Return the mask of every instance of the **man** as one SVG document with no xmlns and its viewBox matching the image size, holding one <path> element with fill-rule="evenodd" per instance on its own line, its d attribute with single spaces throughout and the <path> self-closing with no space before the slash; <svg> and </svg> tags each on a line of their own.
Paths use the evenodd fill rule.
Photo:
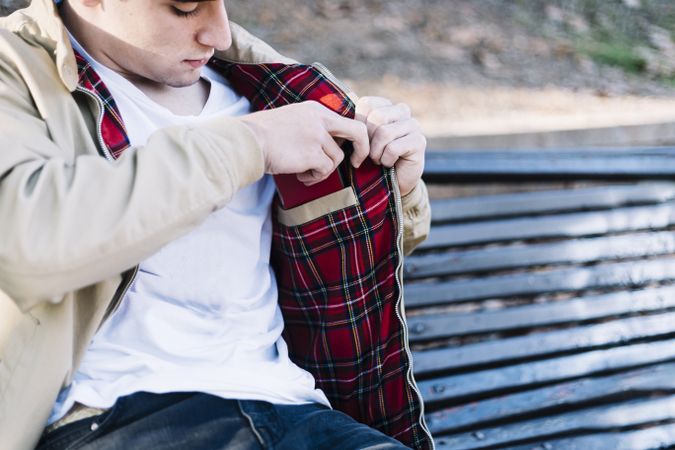
<svg viewBox="0 0 675 450">
<path fill-rule="evenodd" d="M 425 237 L 429 223 L 428 199 L 421 178 L 425 142 L 407 107 L 380 99 L 364 98 L 355 105 L 321 67 L 298 65 L 229 22 L 221 0 L 68 0 L 57 7 L 48 0 L 36 0 L 0 24 L 0 287 L 9 297 L 1 296 L 0 439 L 3 448 L 259 448 L 372 448 L 433 447 L 424 423 L 421 399 L 413 379 L 402 304 L 401 269 L 402 255 Z M 336 141 L 348 141 L 347 157 Z"/>
</svg>

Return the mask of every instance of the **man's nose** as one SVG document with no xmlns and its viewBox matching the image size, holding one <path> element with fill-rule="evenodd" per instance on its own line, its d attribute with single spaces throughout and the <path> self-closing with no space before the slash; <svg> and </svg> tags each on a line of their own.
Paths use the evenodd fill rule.
<svg viewBox="0 0 675 450">
<path fill-rule="evenodd" d="M 231 31 L 227 14 L 224 2 L 214 2 L 215 9 L 209 12 L 197 34 L 197 41 L 202 45 L 220 50 L 226 50 L 231 46 L 232 40 Z"/>
</svg>

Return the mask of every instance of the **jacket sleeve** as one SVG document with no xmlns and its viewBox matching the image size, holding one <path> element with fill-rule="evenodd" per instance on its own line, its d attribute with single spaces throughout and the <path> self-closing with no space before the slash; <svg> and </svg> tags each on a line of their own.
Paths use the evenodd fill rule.
<svg viewBox="0 0 675 450">
<path fill-rule="evenodd" d="M 405 256 L 411 254 L 416 247 L 427 238 L 430 230 L 431 212 L 427 188 L 421 179 L 413 190 L 402 197 L 404 225 L 403 244 Z"/>
<path fill-rule="evenodd" d="M 221 119 L 203 125 L 170 127 L 154 133 L 145 146 L 128 149 L 118 161 L 111 163 L 98 155 L 84 154 L 72 148 L 62 148 L 51 138 L 50 131 L 23 82 L 0 57 L 0 237 L 0 291 L 5 291 L 23 312 L 43 302 L 58 302 L 64 294 L 118 274 L 151 255 L 167 243 L 193 228 L 207 217 L 210 212 L 226 204 L 238 189 L 260 178 L 265 170 L 262 150 L 250 129 L 237 118 Z M 64 126 L 74 125 L 63 117 Z M 82 138 L 72 140 L 85 145 Z"/>
</svg>

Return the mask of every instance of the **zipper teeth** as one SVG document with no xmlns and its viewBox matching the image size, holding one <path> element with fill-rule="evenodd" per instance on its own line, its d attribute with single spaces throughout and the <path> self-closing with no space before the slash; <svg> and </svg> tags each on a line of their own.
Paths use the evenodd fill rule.
<svg viewBox="0 0 675 450">
<path fill-rule="evenodd" d="M 419 423 L 425 433 L 426 433 L 431 445 L 432 450 L 435 450 L 435 444 L 431 433 L 427 426 L 424 414 L 424 402 L 421 394 L 413 376 L 413 357 L 409 347 L 407 323 L 403 312 L 403 286 L 401 282 L 403 267 L 403 248 L 402 244 L 404 229 L 402 207 L 402 200 L 395 173 L 395 169 L 391 168 L 389 172 L 395 196 L 396 210 L 399 226 L 397 238 L 397 248 L 400 256 L 395 273 L 395 279 L 399 292 L 395 308 L 397 316 L 403 327 L 404 339 L 404 348 L 409 362 L 409 366 L 406 375 L 407 381 L 417 396 L 420 404 L 420 414 Z M 320 62 L 315 62 L 311 65 L 316 68 L 351 99 L 350 89 L 332 74 L 333 73 Z"/>
<path fill-rule="evenodd" d="M 117 309 L 121 303 L 127 292 L 135 280 L 140 266 L 135 266 L 132 274 L 119 294 L 112 299 L 107 308 L 102 319 L 101 320 L 97 329 L 97 332 L 103 324 Z"/>
<path fill-rule="evenodd" d="M 102 135 L 102 124 L 105 112 L 103 103 L 98 96 L 86 89 L 80 86 L 75 89 L 77 91 L 85 94 L 94 100 L 98 107 L 99 113 L 97 120 L 96 131 L 99 148 L 103 155 L 108 161 L 113 162 L 114 159 L 108 148 Z M 135 279 L 140 267 L 136 266 L 132 274 L 119 295 L 114 297 L 109 304 L 97 329 L 98 330 L 108 318 L 112 315 L 119 305 Z"/>
<path fill-rule="evenodd" d="M 424 401 L 414 378 L 413 373 L 413 357 L 409 346 L 407 322 L 403 310 L 403 286 L 401 282 L 403 267 L 403 250 L 402 245 L 404 229 L 402 199 L 395 172 L 395 168 L 391 168 L 389 172 L 393 188 L 394 193 L 399 226 L 397 238 L 397 248 L 400 256 L 395 273 L 395 280 L 399 290 L 398 296 L 395 309 L 398 318 L 403 326 L 404 340 L 404 348 L 409 361 L 409 365 L 406 377 L 409 384 L 418 397 L 420 404 L 420 414 L 419 423 L 424 431 L 428 436 L 432 450 L 435 449 L 435 444 L 431 433 L 426 423 L 424 408 L 425 408 Z"/>
<path fill-rule="evenodd" d="M 88 96 L 94 100 L 99 108 L 99 115 L 97 121 L 97 129 L 96 129 L 99 147 L 102 152 L 104 157 L 111 162 L 115 160 L 110 153 L 104 140 L 102 136 L 102 123 L 104 115 L 104 107 L 102 101 L 94 94 L 88 90 L 81 87 L 77 87 L 76 91 L 84 93 Z"/>
<path fill-rule="evenodd" d="M 433 450 L 435 446 L 431 433 L 427 426 L 424 414 L 424 401 L 414 379 L 413 372 L 413 357 L 409 347 L 407 323 L 403 311 L 403 286 L 401 282 L 403 266 L 403 251 L 402 244 L 404 229 L 402 206 L 402 200 L 395 173 L 395 169 L 391 168 L 389 173 L 394 191 L 398 221 L 397 248 L 400 256 L 395 273 L 395 279 L 399 292 L 395 308 L 397 317 L 403 326 L 404 340 L 404 348 L 409 362 L 409 366 L 406 374 L 406 378 L 410 386 L 417 396 L 420 403 L 420 416 L 419 423 L 423 430 L 427 434 Z M 315 61 L 312 65 L 317 69 L 349 97 L 350 90 L 339 80 L 334 76 L 332 72 L 321 63 Z"/>
<path fill-rule="evenodd" d="M 402 200 L 395 173 L 395 169 L 391 168 L 389 173 L 395 195 L 396 211 L 398 218 L 398 223 L 397 248 L 400 256 L 395 273 L 395 279 L 399 292 L 395 308 L 397 317 L 402 325 L 404 336 L 404 348 L 409 362 L 409 366 L 406 375 L 407 381 L 417 396 L 420 404 L 420 414 L 419 423 L 425 433 L 426 433 L 431 445 L 432 450 L 435 449 L 435 444 L 431 433 L 427 426 L 424 414 L 424 402 L 421 394 L 413 376 L 413 357 L 409 347 L 407 323 L 403 311 L 403 286 L 401 282 L 403 267 L 403 248 L 402 244 L 404 229 L 402 206 Z M 350 90 L 339 80 L 334 76 L 332 72 L 319 62 L 311 64 L 317 69 L 349 97 Z"/>
<path fill-rule="evenodd" d="M 327 68 L 323 64 L 319 62 L 315 62 L 311 64 L 311 65 L 318 69 L 320 72 L 341 90 L 351 99 L 351 90 L 342 82 Z"/>
</svg>

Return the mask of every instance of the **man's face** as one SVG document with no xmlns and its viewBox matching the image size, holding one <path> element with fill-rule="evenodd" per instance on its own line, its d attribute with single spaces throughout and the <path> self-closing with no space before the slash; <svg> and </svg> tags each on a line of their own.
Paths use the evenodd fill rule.
<svg viewBox="0 0 675 450">
<path fill-rule="evenodd" d="M 86 18 L 97 36 L 89 40 L 88 51 L 101 62 L 119 72 L 127 78 L 141 82 L 157 83 L 177 87 L 189 86 L 199 80 L 202 68 L 216 49 L 225 51 L 231 44 L 231 35 L 224 0 L 187 1 L 183 0 L 70 0 L 84 3 Z"/>
</svg>

